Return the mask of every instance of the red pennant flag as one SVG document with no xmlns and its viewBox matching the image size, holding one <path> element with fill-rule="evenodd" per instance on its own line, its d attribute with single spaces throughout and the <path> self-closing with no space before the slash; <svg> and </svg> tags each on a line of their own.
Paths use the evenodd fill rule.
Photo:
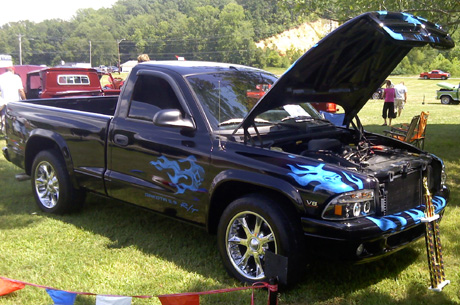
<svg viewBox="0 0 460 305">
<path fill-rule="evenodd" d="M 191 295 L 184 294 L 186 295 L 168 295 L 158 296 L 162 305 L 199 305 L 199 295 L 195 294 L 189 294 Z"/>
<path fill-rule="evenodd" d="M 0 296 L 3 296 L 13 292 L 17 290 L 23 289 L 25 286 L 25 284 L 7 280 L 3 279 L 0 278 Z"/>
</svg>

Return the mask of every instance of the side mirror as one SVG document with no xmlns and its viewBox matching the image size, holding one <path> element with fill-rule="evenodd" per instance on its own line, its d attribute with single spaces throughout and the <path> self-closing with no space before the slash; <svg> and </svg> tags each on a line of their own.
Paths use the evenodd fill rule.
<svg viewBox="0 0 460 305">
<path fill-rule="evenodd" d="M 195 125 L 193 120 L 189 118 L 182 118 L 182 114 L 179 110 L 175 109 L 164 109 L 156 113 L 153 118 L 153 123 L 158 126 L 165 127 L 169 127 L 184 128 L 188 130 L 195 130 Z"/>
</svg>

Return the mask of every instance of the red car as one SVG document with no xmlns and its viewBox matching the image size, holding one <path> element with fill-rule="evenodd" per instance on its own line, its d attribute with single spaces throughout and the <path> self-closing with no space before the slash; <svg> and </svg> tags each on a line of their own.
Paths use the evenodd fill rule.
<svg viewBox="0 0 460 305">
<path fill-rule="evenodd" d="M 447 79 L 451 76 L 450 73 L 441 71 L 442 70 L 433 70 L 430 72 L 424 72 L 420 74 L 420 78 L 427 79 L 443 79 L 443 80 Z"/>
</svg>

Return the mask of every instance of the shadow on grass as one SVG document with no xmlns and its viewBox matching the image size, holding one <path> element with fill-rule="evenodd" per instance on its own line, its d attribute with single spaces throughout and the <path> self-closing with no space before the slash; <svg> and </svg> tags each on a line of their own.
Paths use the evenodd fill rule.
<svg viewBox="0 0 460 305">
<path fill-rule="evenodd" d="M 203 291 L 225 287 L 233 287 L 242 285 L 231 278 L 224 270 L 217 248 L 215 236 L 211 236 L 203 229 L 158 215 L 133 206 L 92 195 L 89 195 L 84 209 L 81 212 L 65 216 L 45 215 L 51 218 L 69 223 L 79 228 L 110 239 L 109 248 L 115 249 L 133 246 L 147 254 L 157 256 L 193 273 L 197 273 L 209 278 L 213 278 L 221 284 L 217 287 L 211 287 L 207 284 L 197 281 L 188 283 L 188 291 Z M 306 297 L 312 302 L 324 302 L 328 300 L 340 299 L 344 296 L 349 297 L 356 291 L 364 289 L 385 279 L 394 279 L 417 259 L 418 253 L 409 247 L 390 256 L 371 263 L 357 265 L 341 262 L 315 259 L 309 262 L 305 276 L 300 283 L 288 289 L 283 288 L 287 303 L 301 304 Z M 233 304 L 223 296 L 208 297 L 210 304 L 218 303 L 219 298 L 223 298 L 222 303 Z M 265 292 L 259 292 L 260 298 L 265 298 Z M 247 292 L 241 292 L 241 296 L 247 298 Z M 331 291 L 324 287 L 334 287 Z M 371 296 L 363 296 L 366 300 Z M 147 285 L 144 291 L 149 291 Z M 137 287 L 142 291 L 144 287 Z"/>
<path fill-rule="evenodd" d="M 15 179 L 15 175 L 23 171 L 0 157 L 0 175 L 1 179 L 0 198 L 0 230 L 7 230 L 24 228 L 42 220 L 29 216 L 33 213 L 39 212 L 35 205 L 29 204 L 33 199 L 30 189 L 30 182 L 26 182 L 18 183 Z M 2 140 L 4 136 L 0 135 L 0 147 L 4 145 Z"/>
<path fill-rule="evenodd" d="M 34 213 L 70 224 L 83 230 L 108 238 L 110 242 L 107 247 L 113 249 L 135 247 L 146 254 L 159 257 L 174 264 L 187 271 L 200 274 L 207 278 L 211 278 L 219 282 L 218 286 L 193 280 L 188 284 L 187 291 L 203 291 L 225 287 L 243 286 L 226 274 L 217 249 L 215 236 L 210 235 L 203 229 L 146 211 L 140 208 L 92 195 L 88 196 L 84 209 L 80 212 L 61 216 L 44 214 L 35 206 L 29 184 L 20 183 L 20 188 L 8 192 L 10 197 L 19 196 L 25 198 L 19 202 L 6 203 L 2 211 L 15 221 L 17 217 L 23 217 L 27 220 L 18 224 L 22 226 L 32 225 L 35 218 L 29 215 Z M 313 260 L 308 265 L 306 275 L 299 284 L 283 290 L 282 295 L 287 303 L 302 304 L 305 299 L 315 302 L 323 302 L 351 295 L 356 291 L 370 286 L 387 278 L 394 278 L 417 259 L 417 251 L 407 248 L 389 257 L 369 264 L 355 265 L 334 261 Z M 201 304 L 241 304 L 241 297 L 247 301 L 243 304 L 249 303 L 247 292 L 234 292 L 230 298 L 223 296 L 206 296 Z M 257 298 L 266 300 L 266 291 L 260 291 Z M 140 291 L 149 291 L 148 283 L 145 287 L 136 287 Z M 89 304 L 95 301 L 91 298 L 82 301 Z M 332 292 L 324 287 L 334 287 Z M 233 295 L 241 295 L 240 300 Z"/>
</svg>

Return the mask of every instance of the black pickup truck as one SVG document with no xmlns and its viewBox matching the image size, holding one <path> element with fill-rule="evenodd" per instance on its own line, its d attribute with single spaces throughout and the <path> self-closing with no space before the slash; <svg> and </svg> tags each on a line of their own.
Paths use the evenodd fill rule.
<svg viewBox="0 0 460 305">
<path fill-rule="evenodd" d="M 362 261 L 371 260 L 394 252 L 424 236 L 424 195 L 429 189 L 438 213 L 443 213 L 449 196 L 443 163 L 438 157 L 401 141 L 364 131 L 357 114 L 378 87 L 412 48 L 428 44 L 440 48 L 450 48 L 455 44 L 439 26 L 406 14 L 373 11 L 352 19 L 326 37 L 304 55 L 280 78 L 259 69 L 230 64 L 184 61 L 148 62 L 137 65 L 128 78 L 119 97 L 106 97 L 28 100 L 10 103 L 7 110 L 5 158 L 26 171 L 20 178 L 30 177 L 34 196 L 41 210 L 52 213 L 64 213 L 80 208 L 88 191 L 133 204 L 200 226 L 217 235 L 217 242 L 226 270 L 239 280 L 249 282 L 264 281 L 276 274 L 285 279 L 296 279 L 306 264 L 308 253 L 337 255 L 340 259 Z M 341 126 L 336 126 L 319 114 L 308 102 L 333 102 L 342 106 L 345 112 Z M 261 84 L 271 88 L 261 99 L 254 93 Z"/>
</svg>

